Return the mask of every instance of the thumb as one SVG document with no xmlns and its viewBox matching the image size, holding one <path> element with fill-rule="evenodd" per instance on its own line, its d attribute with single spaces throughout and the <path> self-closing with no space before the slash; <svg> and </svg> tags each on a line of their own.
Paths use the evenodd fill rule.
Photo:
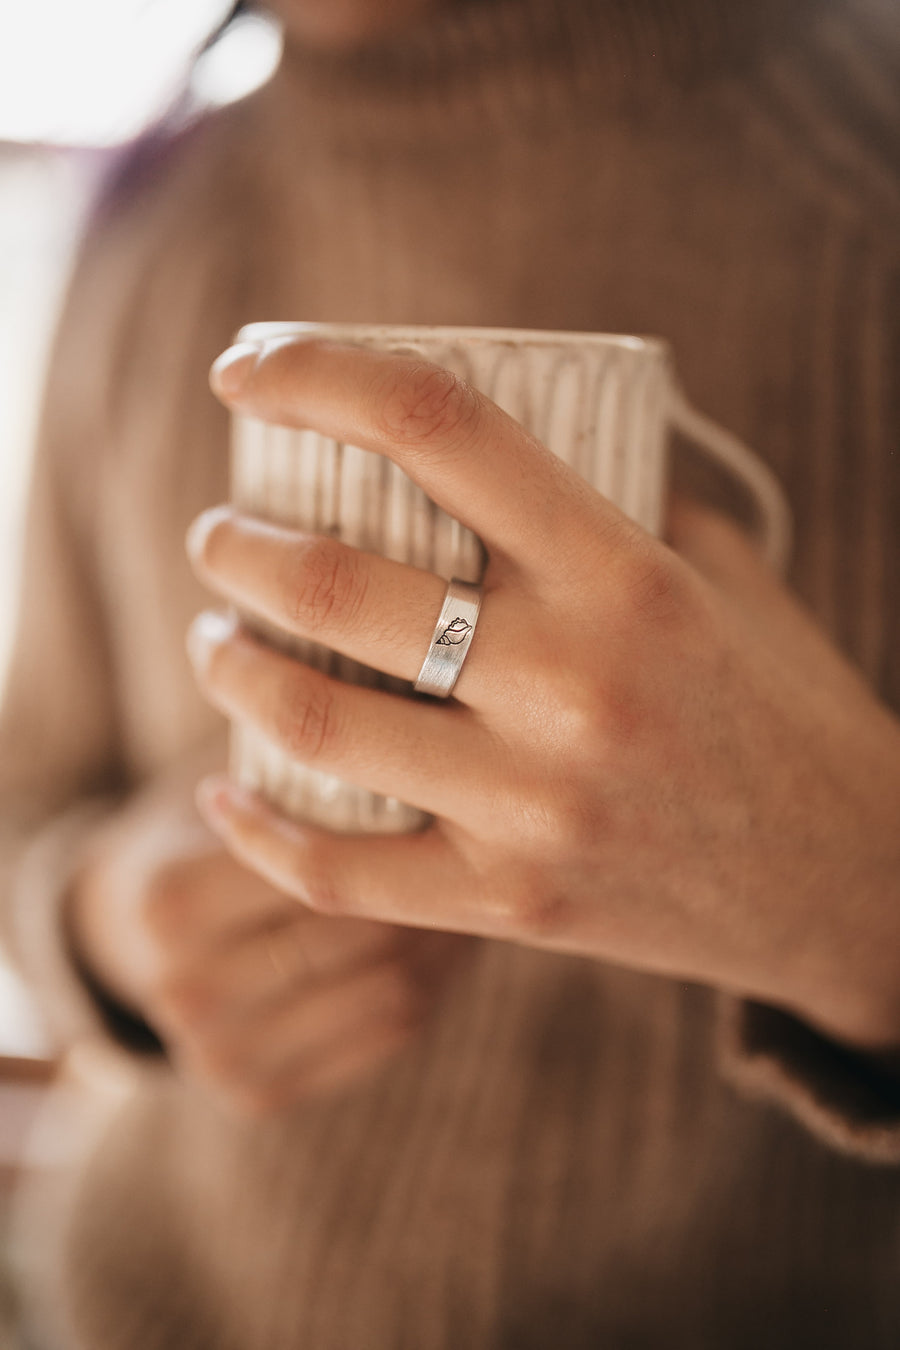
<svg viewBox="0 0 900 1350">
<path fill-rule="evenodd" d="M 773 592 L 783 590 L 780 581 L 774 574 L 751 536 L 733 517 L 696 499 L 681 493 L 672 493 L 669 502 L 663 540 L 718 589 L 735 598 L 750 603 L 771 601 Z"/>
<path fill-rule="evenodd" d="M 778 655 L 795 663 L 812 687 L 820 682 L 825 671 L 832 669 L 838 654 L 813 613 L 798 595 L 772 571 L 750 535 L 731 517 L 690 497 L 673 494 L 663 539 L 707 581 L 732 613 L 741 615 Z M 847 663 L 840 662 L 846 674 L 853 670 Z M 858 684 L 857 674 L 852 675 L 854 687 Z"/>
</svg>

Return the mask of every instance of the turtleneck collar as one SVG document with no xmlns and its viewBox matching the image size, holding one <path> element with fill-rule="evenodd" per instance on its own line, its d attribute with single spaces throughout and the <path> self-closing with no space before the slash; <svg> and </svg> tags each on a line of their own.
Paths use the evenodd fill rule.
<svg viewBox="0 0 900 1350">
<path fill-rule="evenodd" d="M 288 39 L 279 69 L 261 96 L 261 104 L 294 125 L 305 124 L 304 143 L 333 144 L 336 140 L 368 145 L 486 134 L 502 118 L 527 130 L 530 121 L 551 121 L 556 108 L 571 111 L 573 98 L 609 101 L 631 96 L 648 85 L 680 93 L 698 82 L 751 63 L 761 44 L 786 40 L 808 20 L 809 12 L 822 0 L 750 0 L 514 0 L 443 0 L 403 27 L 362 47 L 340 52 L 314 50 Z"/>
</svg>

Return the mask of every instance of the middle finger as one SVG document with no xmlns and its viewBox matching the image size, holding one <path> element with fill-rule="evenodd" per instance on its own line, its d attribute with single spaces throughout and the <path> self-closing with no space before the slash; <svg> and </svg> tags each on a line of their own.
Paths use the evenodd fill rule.
<svg viewBox="0 0 900 1350">
<path fill-rule="evenodd" d="M 249 723 L 294 759 L 340 777 L 370 791 L 395 797 L 426 812 L 461 822 L 484 808 L 485 729 L 460 704 L 424 702 L 341 681 L 277 650 L 242 629 L 236 616 L 205 610 L 196 617 L 188 632 L 188 649 L 200 687 L 210 702 L 227 716 Z"/>
</svg>

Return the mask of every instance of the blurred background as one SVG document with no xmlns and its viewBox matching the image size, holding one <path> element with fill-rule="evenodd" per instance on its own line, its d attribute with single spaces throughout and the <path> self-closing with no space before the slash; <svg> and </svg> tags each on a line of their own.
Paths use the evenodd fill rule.
<svg viewBox="0 0 900 1350">
<path fill-rule="evenodd" d="M 101 178 L 132 141 L 161 117 L 187 121 L 209 108 L 241 98 L 269 78 L 279 61 L 281 42 L 276 22 L 234 0 L 0 0 L 0 475 L 0 540 L 4 594 L 0 603 L 0 663 L 7 656 L 11 619 L 8 581 L 18 542 L 21 501 L 45 352 L 82 214 Z"/>
<path fill-rule="evenodd" d="M 20 589 L 19 559 L 31 453 L 49 345 L 82 220 L 96 190 L 132 142 L 162 117 L 184 122 L 245 96 L 269 79 L 281 57 L 281 34 L 276 22 L 251 6 L 231 0 L 0 0 L 0 685 L 5 677 Z M 23 1139 L 50 1068 L 39 1019 L 0 950 L 0 1200 L 7 1191 L 15 1168 L 22 1164 Z M 0 1274 L 0 1344 L 4 1345 L 3 1282 Z"/>
</svg>

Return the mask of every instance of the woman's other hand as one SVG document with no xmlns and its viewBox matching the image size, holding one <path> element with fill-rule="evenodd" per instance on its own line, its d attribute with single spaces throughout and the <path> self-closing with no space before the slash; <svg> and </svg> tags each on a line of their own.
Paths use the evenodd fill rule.
<svg viewBox="0 0 900 1350">
<path fill-rule="evenodd" d="M 477 934 L 595 957 L 702 982 L 787 1007 L 854 1045 L 900 1044 L 900 726 L 733 525 L 685 502 L 672 513 L 669 544 L 652 538 L 489 401 L 446 372 L 415 359 L 300 338 L 232 349 L 213 368 L 214 387 L 238 412 L 313 429 L 391 457 L 445 509 L 483 538 L 489 554 L 480 618 L 452 697 L 441 703 L 345 684 L 267 647 L 226 616 L 207 611 L 192 628 L 190 645 L 201 690 L 220 711 L 253 724 L 301 760 L 434 814 L 427 830 L 401 837 L 351 837 L 293 823 L 222 776 L 203 782 L 200 807 L 235 855 L 314 912 Z M 443 598 L 446 582 L 430 573 L 219 507 L 198 517 L 188 540 L 199 578 L 239 606 L 395 676 L 415 681 Z"/>
<path fill-rule="evenodd" d="M 191 785 L 187 792 L 150 791 L 137 797 L 96 835 L 70 896 L 67 919 L 75 954 L 91 976 L 123 1006 L 143 1017 L 162 1037 L 175 1067 L 200 1079 L 225 1100 L 246 1112 L 275 1112 L 314 1094 L 338 1088 L 373 1070 L 408 1041 L 425 1022 L 450 972 L 472 943 L 459 937 L 349 918 L 324 918 L 308 911 L 233 857 L 196 813 Z"/>
</svg>

